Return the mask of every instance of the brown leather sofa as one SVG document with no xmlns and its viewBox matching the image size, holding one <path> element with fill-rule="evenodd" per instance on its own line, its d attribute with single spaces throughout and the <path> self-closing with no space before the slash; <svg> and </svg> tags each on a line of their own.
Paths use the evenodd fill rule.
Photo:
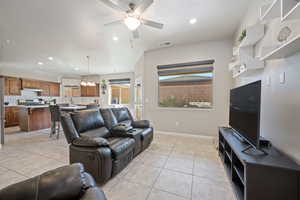
<svg viewBox="0 0 300 200">
<path fill-rule="evenodd" d="M 83 164 L 85 168 L 95 179 L 97 183 L 102 184 L 108 181 L 109 179 L 117 174 L 129 164 L 131 160 L 150 145 L 153 139 L 153 129 L 150 125 L 149 121 L 145 120 L 135 121 L 127 108 L 117 108 L 113 109 L 102 109 L 81 111 L 62 115 L 61 121 L 65 136 L 70 146 L 70 163 L 75 163 L 79 162 Z"/>
<path fill-rule="evenodd" d="M 55 200 L 107 200 L 102 190 L 97 187 L 93 177 L 84 171 L 82 164 L 74 164 L 72 165 L 63 167 L 43 173 L 43 174 L 19 183 L 17 183 L 0 190 L 0 200 Z"/>
</svg>

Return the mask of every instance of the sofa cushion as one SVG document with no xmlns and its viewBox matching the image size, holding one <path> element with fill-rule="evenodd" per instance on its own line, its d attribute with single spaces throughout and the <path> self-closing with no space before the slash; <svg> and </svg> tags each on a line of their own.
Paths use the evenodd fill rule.
<svg viewBox="0 0 300 200">
<path fill-rule="evenodd" d="M 104 121 L 101 115 L 99 110 L 84 110 L 86 111 L 82 111 L 76 112 L 71 114 L 72 118 L 73 121 L 76 128 L 79 133 L 85 132 L 89 130 L 100 128 L 104 126 Z"/>
<path fill-rule="evenodd" d="M 110 129 L 115 126 L 118 125 L 118 122 L 116 117 L 111 109 L 107 108 L 103 109 L 100 109 L 101 114 L 103 117 L 105 124 L 105 126 L 109 129 Z"/>
<path fill-rule="evenodd" d="M 124 108 L 113 108 L 112 110 L 119 123 L 121 122 L 128 121 L 126 120 L 132 121 L 132 119 L 129 112 L 127 108 L 123 107 Z"/>
<path fill-rule="evenodd" d="M 134 151 L 133 150 L 135 146 L 135 140 L 131 138 L 113 137 L 111 137 L 107 139 L 109 142 L 109 146 L 112 152 L 114 160 L 115 159 L 120 159 L 130 153 Z"/>
<path fill-rule="evenodd" d="M 80 133 L 80 136 L 83 136 L 81 137 L 85 136 L 94 138 L 95 137 L 103 137 L 105 138 L 110 136 L 110 134 L 109 130 L 105 127 L 100 127 L 102 128 L 98 128 L 90 130 Z"/>
</svg>

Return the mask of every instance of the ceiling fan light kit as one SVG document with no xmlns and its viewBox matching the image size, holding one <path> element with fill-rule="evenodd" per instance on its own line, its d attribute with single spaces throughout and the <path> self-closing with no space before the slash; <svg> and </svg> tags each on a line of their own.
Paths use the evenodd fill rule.
<svg viewBox="0 0 300 200">
<path fill-rule="evenodd" d="M 104 25 L 105 26 L 110 26 L 124 23 L 129 30 L 132 31 L 133 37 L 133 38 L 138 39 L 139 35 L 138 28 L 142 25 L 150 26 L 150 27 L 158 29 L 162 29 L 164 25 L 160 23 L 149 20 L 144 19 L 141 15 L 153 4 L 154 0 L 143 0 L 139 3 L 138 4 L 132 3 L 127 4 L 129 5 L 119 2 L 119 1 L 116 3 L 110 0 L 99 0 L 103 3 L 109 7 L 117 10 L 123 12 L 125 12 L 126 16 L 124 19 L 112 22 Z"/>
<path fill-rule="evenodd" d="M 129 16 L 127 16 L 124 20 L 125 25 L 132 31 L 136 30 L 141 24 L 141 21 L 135 17 Z"/>
</svg>

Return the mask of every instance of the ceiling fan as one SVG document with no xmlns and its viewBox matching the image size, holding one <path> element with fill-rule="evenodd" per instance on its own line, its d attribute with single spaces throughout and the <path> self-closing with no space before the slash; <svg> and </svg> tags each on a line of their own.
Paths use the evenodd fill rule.
<svg viewBox="0 0 300 200">
<path fill-rule="evenodd" d="M 162 29 L 164 25 L 160 23 L 145 19 L 141 16 L 146 10 L 147 9 L 153 4 L 154 0 L 143 0 L 139 3 L 136 4 L 131 2 L 127 3 L 123 1 L 119 0 L 114 2 L 110 0 L 100 0 L 101 2 L 110 7 L 125 13 L 126 14 L 124 18 L 104 25 L 105 26 L 110 26 L 120 24 L 125 24 L 128 28 L 128 29 L 132 31 L 134 39 L 138 39 L 139 38 L 139 34 L 138 29 L 141 24 L 146 25 L 154 28 L 161 29 Z"/>
</svg>

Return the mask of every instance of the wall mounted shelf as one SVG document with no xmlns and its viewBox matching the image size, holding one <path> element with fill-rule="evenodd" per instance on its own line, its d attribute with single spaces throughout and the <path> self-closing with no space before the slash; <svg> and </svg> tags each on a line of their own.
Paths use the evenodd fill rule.
<svg viewBox="0 0 300 200">
<path fill-rule="evenodd" d="M 282 3 L 282 21 L 291 20 L 300 19 L 300 2 L 295 0 L 283 0 Z"/>
<path fill-rule="evenodd" d="M 251 46 L 255 45 L 257 42 L 263 38 L 265 31 L 264 27 L 266 27 L 262 24 L 258 24 L 247 28 L 246 31 L 246 36 L 242 42 L 241 43 L 239 47 L 239 48 Z"/>
<path fill-rule="evenodd" d="M 281 14 L 281 0 L 274 0 L 272 3 L 268 4 L 262 6 L 260 10 L 260 20 L 262 21 L 266 20 L 270 20 L 281 17 L 280 12 Z"/>
<path fill-rule="evenodd" d="M 254 48 L 257 43 L 264 37 L 265 31 L 265 25 L 263 24 L 257 24 L 253 26 L 251 26 L 246 28 L 246 36 L 238 47 L 233 48 L 233 55 L 235 60 L 229 64 L 229 70 L 232 71 L 233 77 L 234 78 L 244 75 L 248 74 L 248 72 L 258 69 L 264 68 L 265 64 L 263 60 L 262 62 L 259 58 L 255 57 Z"/>
<path fill-rule="evenodd" d="M 262 61 L 274 59 L 279 59 L 288 57 L 293 55 L 300 51 L 300 35 L 298 35 L 298 36 L 279 47 L 267 54 L 260 59 Z"/>
</svg>

